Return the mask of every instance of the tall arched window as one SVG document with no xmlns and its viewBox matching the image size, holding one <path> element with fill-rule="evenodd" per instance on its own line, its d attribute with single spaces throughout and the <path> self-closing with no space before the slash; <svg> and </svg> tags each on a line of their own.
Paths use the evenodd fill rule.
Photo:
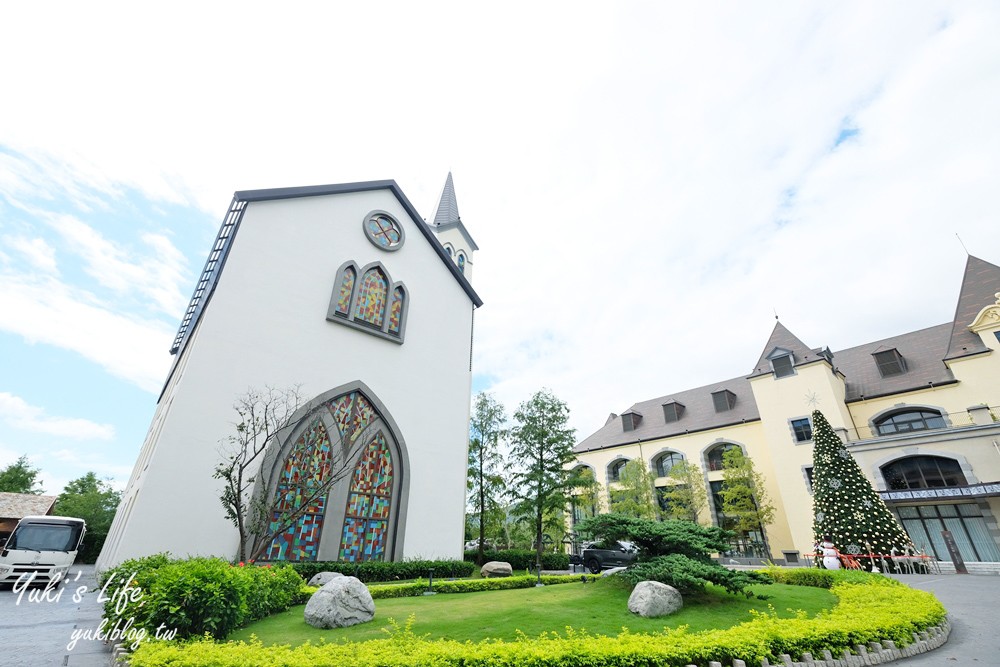
<svg viewBox="0 0 1000 667">
<path fill-rule="evenodd" d="M 356 321 L 365 322 L 377 328 L 381 328 L 384 322 L 387 297 L 388 282 L 385 276 L 379 268 L 375 267 L 368 270 L 360 281 L 354 315 Z"/>
<path fill-rule="evenodd" d="M 882 467 L 882 472 L 889 490 L 937 488 L 963 486 L 967 484 L 965 476 L 959 463 L 953 459 L 935 456 L 913 456 L 895 461 Z"/>
<path fill-rule="evenodd" d="M 707 462 L 709 471 L 719 471 L 724 469 L 724 456 L 727 451 L 734 449 L 738 449 L 737 445 L 729 443 L 721 443 L 710 450 L 707 455 Z"/>
<path fill-rule="evenodd" d="M 459 252 L 457 256 L 457 262 L 459 270 L 464 274 L 466 263 L 466 258 L 464 253 Z"/>
<path fill-rule="evenodd" d="M 399 334 L 401 329 L 401 321 L 404 303 L 405 295 L 404 291 L 402 287 L 396 287 L 393 292 L 390 309 L 388 332 L 392 334 Z"/>
<path fill-rule="evenodd" d="M 390 450 L 381 431 L 369 442 L 353 474 L 345 517 L 339 558 L 345 562 L 383 560 L 391 505 L 393 478 L 393 468 Z"/>
<path fill-rule="evenodd" d="M 664 452 L 654 457 L 653 466 L 657 477 L 665 477 L 669 475 L 671 469 L 677 464 L 683 461 L 683 456 L 676 452 Z"/>
<path fill-rule="evenodd" d="M 339 283 L 340 287 L 335 314 L 340 316 L 347 317 L 350 313 L 350 306 L 353 294 L 357 272 L 353 266 L 346 266 L 341 273 L 340 279 Z"/>
<path fill-rule="evenodd" d="M 941 412 L 927 409 L 909 409 L 895 412 L 880 418 L 875 423 L 876 429 L 879 435 L 886 435 L 941 428 L 947 426 Z"/>
</svg>

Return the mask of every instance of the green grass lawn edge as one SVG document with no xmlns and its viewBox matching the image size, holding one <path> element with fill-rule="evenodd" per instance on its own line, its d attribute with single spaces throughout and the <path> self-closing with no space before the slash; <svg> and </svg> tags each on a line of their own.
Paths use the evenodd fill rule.
<svg viewBox="0 0 1000 667">
<path fill-rule="evenodd" d="M 780 619 L 765 613 L 729 629 L 694 633 L 681 628 L 657 633 L 635 633 L 624 631 L 616 637 L 593 635 L 568 628 L 563 632 L 513 641 L 487 640 L 475 642 L 424 639 L 405 626 L 386 639 L 318 645 L 307 644 L 294 648 L 286 646 L 265 646 L 259 642 L 217 642 L 207 639 L 181 643 L 153 642 L 142 644 L 131 657 L 132 667 L 196 667 L 207 665 L 222 667 L 317 667 L 331 665 L 347 667 L 415 667 L 419 665 L 478 667 L 563 667 L 637 665 L 681 667 L 715 661 L 731 664 L 735 658 L 757 665 L 764 659 L 780 662 L 777 657 L 785 653 L 797 658 L 806 652 L 818 655 L 825 649 L 838 654 L 859 644 L 891 640 L 901 647 L 911 643 L 913 634 L 942 623 L 947 613 L 932 594 L 919 591 L 879 575 L 836 579 L 830 590 L 839 598 L 837 606 L 815 618 Z"/>
</svg>

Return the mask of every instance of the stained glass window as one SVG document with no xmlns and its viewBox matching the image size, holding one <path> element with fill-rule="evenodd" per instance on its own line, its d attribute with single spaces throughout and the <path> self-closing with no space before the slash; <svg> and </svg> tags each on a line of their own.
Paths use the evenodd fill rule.
<svg viewBox="0 0 1000 667">
<path fill-rule="evenodd" d="M 271 519 L 271 531 L 280 531 L 273 539 L 267 554 L 267 560 L 286 560 L 293 561 L 316 560 L 321 532 L 325 515 L 327 490 L 322 487 L 331 472 L 332 450 L 330 439 L 321 421 L 317 419 L 297 440 L 288 456 L 278 481 L 276 492 L 276 502 Z M 296 520 L 287 526 L 289 514 L 300 513 Z"/>
<path fill-rule="evenodd" d="M 393 469 L 390 451 L 383 433 L 379 431 L 366 447 L 353 474 L 346 512 L 339 559 L 349 562 L 380 560 L 384 558 L 389 523 L 393 477 Z"/>
<path fill-rule="evenodd" d="M 362 278 L 358 290 L 357 301 L 354 314 L 355 321 L 362 321 L 381 329 L 385 318 L 387 295 L 387 281 L 385 276 L 379 268 L 372 268 L 367 271 Z"/>
<path fill-rule="evenodd" d="M 390 310 L 389 323 L 388 332 L 397 335 L 400 333 L 401 322 L 401 318 L 405 295 L 402 288 L 397 287 L 393 292 Z"/>
<path fill-rule="evenodd" d="M 356 273 L 354 267 L 348 266 L 344 270 L 341 276 L 339 293 L 336 311 L 336 315 L 348 316 L 350 312 L 350 304 L 356 278 Z"/>
<path fill-rule="evenodd" d="M 460 253 L 459 252 L 457 261 L 459 270 L 464 274 L 464 271 L 466 263 L 466 259 L 464 254 Z"/>
<path fill-rule="evenodd" d="M 400 246 L 403 240 L 403 235 L 399 223 L 386 214 L 374 213 L 368 216 L 364 224 L 364 230 L 370 241 L 378 247 L 387 250 L 395 250 Z"/>
</svg>

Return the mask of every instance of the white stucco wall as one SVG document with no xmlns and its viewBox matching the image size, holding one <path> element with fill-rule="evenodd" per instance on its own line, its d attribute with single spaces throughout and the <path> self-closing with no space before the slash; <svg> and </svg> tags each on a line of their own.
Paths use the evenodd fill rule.
<svg viewBox="0 0 1000 667">
<path fill-rule="evenodd" d="M 161 402 L 99 565 L 106 568 L 128 558 L 165 551 L 178 555 L 205 554 L 233 557 L 237 548 L 236 530 L 224 517 L 213 469 L 218 460 L 218 442 L 232 432 L 234 400 L 251 387 L 299 385 L 306 400 L 353 380 L 365 383 L 396 422 L 409 456 L 409 493 L 403 557 L 460 557 L 463 537 L 467 434 L 471 387 L 470 358 L 472 302 L 390 190 L 366 192 L 249 203 L 211 302 L 206 308 Z M 410 300 L 403 345 L 325 319 L 338 268 L 349 259 L 363 265 L 380 260 L 392 281 L 404 282 Z M 384 252 L 368 241 L 362 230 L 363 217 L 374 208 L 388 211 L 403 225 L 406 241 L 398 251 Z"/>
</svg>

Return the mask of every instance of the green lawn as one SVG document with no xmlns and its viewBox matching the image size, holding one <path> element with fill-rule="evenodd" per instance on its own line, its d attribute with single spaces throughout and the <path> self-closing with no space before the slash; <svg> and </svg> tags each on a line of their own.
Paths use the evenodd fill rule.
<svg viewBox="0 0 1000 667">
<path fill-rule="evenodd" d="M 304 606 L 297 606 L 234 633 L 228 639 L 248 640 L 253 633 L 266 644 L 288 644 L 295 646 L 308 641 L 313 643 L 348 640 L 361 641 L 385 637 L 390 618 L 403 625 L 411 615 L 415 618 L 412 629 L 416 634 L 462 641 L 492 638 L 515 639 L 519 630 L 532 638 L 548 631 L 563 632 L 567 626 L 595 634 L 618 635 L 624 626 L 633 632 L 653 632 L 688 624 L 691 631 L 726 628 L 750 619 L 749 610 L 768 611 L 769 603 L 781 617 L 792 617 L 795 610 L 803 610 L 810 616 L 836 605 L 836 597 L 824 589 L 785 585 L 755 586 L 754 591 L 771 596 L 769 600 L 749 599 L 714 588 L 698 598 L 685 597 L 685 608 L 674 615 L 657 619 L 645 619 L 628 612 L 626 604 L 631 590 L 613 582 L 601 581 L 596 583 L 554 585 L 538 588 L 376 600 L 376 615 L 372 622 L 342 629 L 320 630 L 307 625 L 304 620 Z"/>
</svg>

